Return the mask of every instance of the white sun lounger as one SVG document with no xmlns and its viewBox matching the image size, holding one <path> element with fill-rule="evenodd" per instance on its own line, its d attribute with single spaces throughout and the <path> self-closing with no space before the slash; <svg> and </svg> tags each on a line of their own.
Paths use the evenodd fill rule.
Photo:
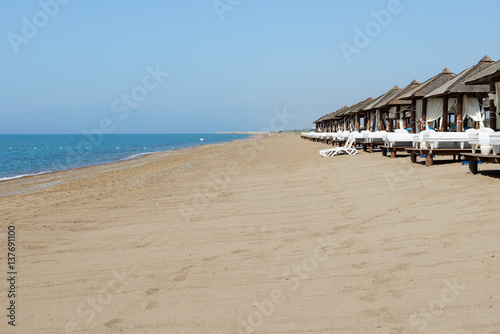
<svg viewBox="0 0 500 334">
<path fill-rule="evenodd" d="M 352 155 L 357 154 L 357 150 L 353 147 L 354 137 L 353 135 L 349 136 L 346 142 L 345 146 L 321 150 L 318 152 L 324 157 L 329 157 L 337 155 L 340 153 L 345 153 L 349 155 Z"/>
</svg>

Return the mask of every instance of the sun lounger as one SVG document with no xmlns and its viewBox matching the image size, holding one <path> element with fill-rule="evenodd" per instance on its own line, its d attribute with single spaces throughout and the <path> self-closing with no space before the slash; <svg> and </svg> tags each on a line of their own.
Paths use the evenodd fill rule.
<svg viewBox="0 0 500 334">
<path fill-rule="evenodd" d="M 350 135 L 347 140 L 345 146 L 327 149 L 321 150 L 319 151 L 320 155 L 324 156 L 325 157 L 329 157 L 337 155 L 340 153 L 345 153 L 349 155 L 352 155 L 357 154 L 357 150 L 353 147 L 354 137 L 355 136 Z"/>
</svg>

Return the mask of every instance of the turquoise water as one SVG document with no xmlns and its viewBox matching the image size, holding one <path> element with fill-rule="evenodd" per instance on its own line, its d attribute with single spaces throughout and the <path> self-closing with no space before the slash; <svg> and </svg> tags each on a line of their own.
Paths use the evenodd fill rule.
<svg viewBox="0 0 500 334">
<path fill-rule="evenodd" d="M 67 135 L 0 135 L 0 181 L 25 176 L 107 163 L 136 158 L 149 153 L 173 150 L 209 144 L 226 142 L 232 140 L 247 138 L 249 135 L 227 134 L 152 134 L 142 135 L 110 134 L 101 136 Z"/>
</svg>

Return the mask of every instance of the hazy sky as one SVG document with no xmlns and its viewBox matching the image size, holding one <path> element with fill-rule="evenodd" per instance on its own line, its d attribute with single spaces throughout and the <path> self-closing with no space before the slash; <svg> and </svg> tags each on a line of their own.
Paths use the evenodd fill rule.
<svg viewBox="0 0 500 334">
<path fill-rule="evenodd" d="M 424 81 L 446 67 L 457 73 L 476 63 L 486 54 L 495 60 L 500 60 L 500 15 L 500 2 L 496 0 L 459 1 L 401 0 L 340 1 L 328 0 L 191 0 L 187 1 L 149 0 L 58 0 L 24 1 L 0 0 L 0 133 L 79 133 L 96 129 L 116 133 L 176 133 L 255 130 L 310 127 L 315 119 L 342 106 L 382 94 L 395 85 L 405 86 L 413 79 Z"/>
</svg>

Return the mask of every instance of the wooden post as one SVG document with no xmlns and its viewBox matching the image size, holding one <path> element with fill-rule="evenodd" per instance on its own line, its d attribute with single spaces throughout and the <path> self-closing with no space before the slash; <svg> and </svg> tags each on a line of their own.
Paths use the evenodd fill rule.
<svg viewBox="0 0 500 334">
<path fill-rule="evenodd" d="M 496 112 L 496 108 L 493 100 L 489 100 L 489 104 L 490 122 L 490 128 L 494 130 L 495 131 L 497 131 L 496 122 L 496 117 L 497 119 Z M 490 93 L 496 94 L 500 94 L 500 92 L 496 92 L 495 88 L 495 84 L 492 82 L 490 82 Z"/>
<path fill-rule="evenodd" d="M 471 174 L 476 175 L 478 171 L 478 161 L 472 157 L 470 157 L 468 158 L 469 162 L 469 169 Z"/>
<path fill-rule="evenodd" d="M 364 117 L 367 117 L 366 129 L 364 130 L 371 131 L 371 111 L 370 113 L 369 111 L 365 113 L 366 116 Z"/>
<path fill-rule="evenodd" d="M 360 122 L 361 118 L 359 114 L 360 113 L 356 113 L 357 130 L 358 132 L 362 131 L 360 129 L 361 127 Z"/>
<path fill-rule="evenodd" d="M 416 133 L 416 99 L 412 99 L 411 110 L 411 123 L 412 133 Z"/>
<path fill-rule="evenodd" d="M 412 163 L 416 163 L 417 161 L 417 155 L 415 151 L 411 151 L 410 155 L 411 153 L 410 159 Z"/>
<path fill-rule="evenodd" d="M 399 121 L 401 117 L 400 116 L 400 105 L 397 105 L 396 110 L 396 129 L 400 129 L 400 123 Z"/>
<path fill-rule="evenodd" d="M 431 150 L 427 155 L 426 153 L 426 166 L 431 166 L 433 165 L 433 161 L 432 152 Z"/>
<path fill-rule="evenodd" d="M 456 120 L 456 131 L 459 132 L 463 132 L 463 98 L 464 94 L 458 94 L 457 101 Z"/>
<path fill-rule="evenodd" d="M 420 129 L 421 131 L 426 129 L 426 123 L 427 105 L 427 100 L 428 99 L 424 98 L 422 104 L 422 125 Z"/>
<path fill-rule="evenodd" d="M 379 126 L 380 131 L 384 130 L 385 128 L 384 120 L 383 118 L 383 114 L 382 110 L 379 110 L 380 115 Z"/>
<path fill-rule="evenodd" d="M 446 132 L 448 127 L 448 97 L 444 97 L 443 100 L 443 109 L 442 122 L 442 126 L 441 131 Z"/>
</svg>

